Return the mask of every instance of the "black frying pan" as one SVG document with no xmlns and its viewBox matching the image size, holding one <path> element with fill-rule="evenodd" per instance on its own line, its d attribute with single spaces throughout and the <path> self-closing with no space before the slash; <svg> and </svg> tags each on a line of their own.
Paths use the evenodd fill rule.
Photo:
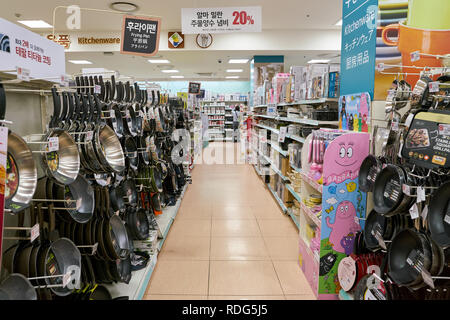
<svg viewBox="0 0 450 320">
<path fill-rule="evenodd" d="M 432 196 L 430 203 L 427 217 L 429 230 L 430 230 L 432 239 L 441 246 L 446 248 L 450 246 L 450 186 L 450 182 L 446 182 L 435 191 Z M 449 218 L 447 218 L 448 222 L 445 221 L 447 215 Z"/>
</svg>

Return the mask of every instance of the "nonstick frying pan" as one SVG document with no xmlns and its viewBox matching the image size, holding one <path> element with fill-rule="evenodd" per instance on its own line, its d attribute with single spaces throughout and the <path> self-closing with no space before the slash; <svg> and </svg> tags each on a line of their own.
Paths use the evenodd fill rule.
<svg viewBox="0 0 450 320">
<path fill-rule="evenodd" d="M 123 144 L 123 148 L 125 151 L 128 166 L 134 171 L 136 172 L 138 168 L 139 164 L 139 159 L 140 159 L 138 151 L 138 147 L 136 143 L 134 138 L 130 136 L 129 136 L 124 139 Z"/>
<path fill-rule="evenodd" d="M 358 178 L 360 190 L 364 192 L 372 192 L 374 185 L 377 176 L 382 169 L 383 163 L 384 163 L 381 159 L 376 157 L 372 155 L 368 155 L 363 161 L 361 165 Z"/>
<path fill-rule="evenodd" d="M 407 211 L 416 199 L 406 194 L 402 191 L 403 184 L 414 185 L 410 178 L 402 167 L 389 164 L 385 168 L 381 170 L 376 179 L 373 192 L 374 206 L 375 211 L 383 215 L 390 216 Z"/>
<path fill-rule="evenodd" d="M 104 226 L 104 236 L 106 240 L 106 247 L 110 255 L 116 259 L 125 259 L 129 254 L 130 242 L 126 228 L 121 219 L 117 215 L 113 215 L 107 222 Z"/>
<path fill-rule="evenodd" d="M 441 246 L 445 248 L 450 247 L 450 181 L 440 186 L 432 195 L 427 216 L 428 224 L 432 239 Z"/>
<path fill-rule="evenodd" d="M 363 232 L 364 237 L 364 241 L 367 248 L 372 251 L 376 251 L 381 248 L 374 234 L 379 233 L 381 237 L 385 240 L 390 240 L 393 234 L 393 224 L 392 220 L 393 218 L 380 215 L 373 209 L 369 214 L 366 220 L 365 225 Z"/>
</svg>

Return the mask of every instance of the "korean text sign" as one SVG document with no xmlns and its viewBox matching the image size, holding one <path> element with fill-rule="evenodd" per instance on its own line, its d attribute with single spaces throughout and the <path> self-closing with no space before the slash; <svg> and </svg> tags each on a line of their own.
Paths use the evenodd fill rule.
<svg viewBox="0 0 450 320">
<path fill-rule="evenodd" d="M 152 56 L 158 53 L 159 47 L 161 19 L 157 18 L 151 18 L 131 16 L 124 16 L 122 30 L 121 53 L 126 54 L 146 56 Z"/>
<path fill-rule="evenodd" d="M 0 71 L 15 70 L 17 67 L 30 70 L 30 78 L 38 79 L 41 78 L 54 78 L 56 82 L 61 75 L 65 75 L 65 58 L 64 47 L 39 35 L 8 21 L 0 18 Z"/>
<path fill-rule="evenodd" d="M 234 7 L 212 8 L 182 8 L 182 31 L 184 34 L 221 33 L 244 32 L 262 32 L 262 10 L 260 6 L 255 7 Z"/>
<path fill-rule="evenodd" d="M 377 27 L 378 0 L 343 0 L 343 13 L 342 34 L 341 57 L 341 82 L 340 95 L 345 95 L 363 92 L 369 92 L 372 100 L 374 92 L 375 66 Z"/>
</svg>

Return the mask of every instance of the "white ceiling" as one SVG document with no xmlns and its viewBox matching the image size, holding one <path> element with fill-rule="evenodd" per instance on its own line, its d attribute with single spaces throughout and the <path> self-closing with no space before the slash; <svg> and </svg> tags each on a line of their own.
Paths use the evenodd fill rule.
<svg viewBox="0 0 450 320">
<path fill-rule="evenodd" d="M 335 30 L 341 28 L 334 25 L 341 17 L 342 0 L 186 0 L 130 0 L 141 8 L 133 14 L 148 14 L 162 17 L 163 29 L 177 31 L 181 29 L 181 8 L 193 7 L 254 6 L 262 6 L 263 20 L 263 30 L 275 30 L 281 34 L 285 30 Z M 171 65 L 180 71 L 179 75 L 184 75 L 186 79 L 223 80 L 228 74 L 224 71 L 228 68 L 243 68 L 245 72 L 238 74 L 241 80 L 248 80 L 250 72 L 249 64 L 243 65 L 228 65 L 228 58 L 250 58 L 256 55 L 285 55 L 285 72 L 292 65 L 305 65 L 307 61 L 313 58 L 331 58 L 337 55 L 337 51 L 285 51 L 281 47 L 277 51 L 246 51 L 226 50 L 185 51 L 181 50 L 160 52 L 160 56 L 171 61 Z M 67 63 L 67 73 L 72 74 L 78 73 L 84 67 L 104 68 L 118 71 L 123 75 L 133 76 L 137 78 L 148 78 L 152 80 L 170 80 L 170 76 L 161 72 L 158 66 L 150 64 L 144 57 L 122 55 L 116 51 L 112 56 L 107 56 L 100 52 L 66 52 L 66 60 L 89 60 L 95 64 L 84 66 Z M 2 7 L 0 17 L 14 22 L 18 20 L 41 19 L 53 25 L 53 10 L 56 6 L 61 5 L 61 1 L 55 0 L 42 0 L 38 1 L 16 0 Z M 117 14 L 82 11 L 81 32 L 94 31 L 116 31 L 121 29 L 121 15 Z M 64 5 L 76 4 L 83 8 L 110 10 L 109 5 L 114 0 L 77 0 L 75 4 L 67 1 Z M 66 16 L 65 9 L 58 9 L 55 22 L 56 31 L 66 30 L 65 23 Z M 211 78 L 198 77 L 197 72 L 211 72 L 215 75 Z M 39 30 L 33 29 L 34 32 L 47 33 L 52 30 Z M 331 62 L 339 62 L 339 58 L 334 58 Z M 293 39 L 293 41 L 302 41 L 302 39 Z M 217 63 L 220 58 L 224 63 Z"/>
</svg>

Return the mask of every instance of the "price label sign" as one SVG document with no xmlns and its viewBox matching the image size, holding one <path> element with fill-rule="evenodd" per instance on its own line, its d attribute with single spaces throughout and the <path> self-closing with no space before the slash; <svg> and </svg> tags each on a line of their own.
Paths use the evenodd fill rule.
<svg viewBox="0 0 450 320">
<path fill-rule="evenodd" d="M 433 81 L 435 82 L 430 82 L 429 85 L 429 92 L 435 93 L 433 92 L 439 92 L 439 82 L 437 81 Z"/>
<path fill-rule="evenodd" d="M 64 288 L 67 287 L 67 286 L 70 282 L 72 277 L 72 273 L 70 271 L 68 272 L 67 273 L 63 275 L 63 284 L 62 284 Z"/>
<path fill-rule="evenodd" d="M 426 205 L 422 211 L 421 215 L 423 219 L 426 219 L 427 218 L 428 210 L 428 205 Z"/>
<path fill-rule="evenodd" d="M 420 60 L 420 53 L 419 51 L 415 51 L 410 54 L 411 60 L 413 62 Z"/>
<path fill-rule="evenodd" d="M 48 150 L 49 152 L 58 151 L 59 149 L 59 137 L 50 137 L 48 141 Z"/>
<path fill-rule="evenodd" d="M 98 248 L 98 242 L 94 244 L 92 248 L 92 254 L 93 256 L 96 252 Z"/>
<path fill-rule="evenodd" d="M 385 67 L 385 64 L 383 63 L 379 63 L 377 66 L 377 70 L 380 72 L 384 71 Z"/>
<path fill-rule="evenodd" d="M 100 94 L 101 92 L 101 86 L 99 85 L 95 85 L 94 88 L 94 93 L 96 94 Z"/>
<path fill-rule="evenodd" d="M 423 201 L 425 201 L 426 197 L 425 193 L 425 189 L 424 188 L 420 186 L 421 187 L 417 187 L 417 198 L 416 202 L 419 203 Z"/>
<path fill-rule="evenodd" d="M 417 204 L 414 204 L 409 210 L 410 214 L 412 219 L 416 219 L 419 218 L 419 212 Z"/>
<path fill-rule="evenodd" d="M 403 193 L 404 193 L 409 196 L 411 195 L 411 190 L 409 185 L 405 184 L 404 185 L 403 183 L 402 188 Z"/>
<path fill-rule="evenodd" d="M 450 225 L 450 212 L 448 213 L 447 213 L 444 219 L 445 222 Z"/>
<path fill-rule="evenodd" d="M 17 79 L 24 81 L 30 81 L 30 71 L 31 70 L 20 67 L 16 67 L 17 77 Z"/>
<path fill-rule="evenodd" d="M 38 238 L 40 234 L 39 229 L 40 231 L 39 224 L 36 224 L 32 227 L 31 232 L 31 242 L 33 242 Z"/>
<path fill-rule="evenodd" d="M 88 131 L 86 134 L 86 141 L 92 141 L 93 137 L 93 131 Z"/>
<path fill-rule="evenodd" d="M 156 55 L 159 50 L 159 44 L 161 24 L 161 18 L 150 18 L 125 15 L 123 19 L 122 29 L 121 50 L 121 54 L 127 54 L 145 56 L 151 56 Z"/>
<path fill-rule="evenodd" d="M 399 132 L 399 123 L 397 119 L 393 119 L 392 124 L 391 122 L 391 126 L 392 130 L 397 132 L 398 130 Z"/>
<path fill-rule="evenodd" d="M 68 87 L 69 83 L 69 80 L 67 76 L 66 75 L 62 75 L 60 79 L 60 85 L 63 87 Z"/>
</svg>

